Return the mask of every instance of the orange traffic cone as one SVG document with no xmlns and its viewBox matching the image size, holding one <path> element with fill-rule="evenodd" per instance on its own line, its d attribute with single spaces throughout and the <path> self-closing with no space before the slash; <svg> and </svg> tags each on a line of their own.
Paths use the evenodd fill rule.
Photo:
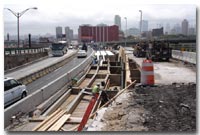
<svg viewBox="0 0 200 135">
<path fill-rule="evenodd" d="M 154 85 L 154 69 L 152 60 L 143 60 L 142 64 L 141 77 L 141 84 L 144 85 Z"/>
</svg>

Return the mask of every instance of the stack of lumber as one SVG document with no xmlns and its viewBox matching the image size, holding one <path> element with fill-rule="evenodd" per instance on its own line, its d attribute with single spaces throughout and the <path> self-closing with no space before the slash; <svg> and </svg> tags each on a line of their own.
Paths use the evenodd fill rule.
<svg viewBox="0 0 200 135">
<path fill-rule="evenodd" d="M 67 112 L 61 109 L 59 109 L 57 110 L 49 116 L 42 122 L 33 129 L 33 131 L 59 131 L 60 129 L 67 120 L 69 119 L 70 115 L 71 114 L 64 114 Z"/>
</svg>

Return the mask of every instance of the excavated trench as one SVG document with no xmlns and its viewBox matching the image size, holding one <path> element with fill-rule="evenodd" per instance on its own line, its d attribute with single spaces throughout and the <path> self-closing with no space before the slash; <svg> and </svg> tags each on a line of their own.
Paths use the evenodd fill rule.
<svg viewBox="0 0 200 135">
<path fill-rule="evenodd" d="M 80 78 L 76 86 L 75 86 L 70 89 L 66 89 L 63 95 L 52 104 L 47 109 L 43 109 L 43 111 L 38 110 L 34 111 L 32 115 L 27 119 L 22 121 L 27 121 L 22 124 L 22 123 L 17 126 L 13 126 L 9 129 L 12 131 L 71 131 L 76 130 L 82 119 L 87 107 L 89 104 L 92 97 L 91 89 L 95 84 L 100 83 L 102 88 L 106 93 L 109 99 L 116 95 L 116 93 L 120 90 L 121 84 L 121 71 L 120 73 L 121 68 L 118 62 L 111 62 L 105 61 L 101 66 L 95 65 L 91 66 L 87 73 Z M 99 98 L 92 112 L 94 112 L 105 102 L 101 102 Z"/>
</svg>

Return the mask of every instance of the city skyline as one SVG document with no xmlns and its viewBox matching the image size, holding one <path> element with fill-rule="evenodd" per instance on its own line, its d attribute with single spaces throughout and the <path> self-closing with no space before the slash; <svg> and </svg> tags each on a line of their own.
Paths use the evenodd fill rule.
<svg viewBox="0 0 200 135">
<path fill-rule="evenodd" d="M 26 35 L 30 33 L 34 35 L 44 35 L 48 33 L 55 35 L 55 27 L 59 26 L 63 27 L 68 26 L 73 29 L 75 35 L 78 33 L 78 27 L 83 24 L 87 24 L 96 25 L 103 23 L 109 25 L 114 25 L 114 16 L 118 14 L 121 18 L 121 29 L 124 30 L 125 28 L 125 22 L 124 17 L 126 16 L 128 21 L 127 22 L 127 28 L 139 28 L 140 15 L 139 10 L 143 10 L 143 20 L 147 20 L 149 29 L 157 28 L 158 23 L 164 26 L 169 23 L 172 28 L 177 23 L 181 24 L 184 19 L 187 19 L 189 23 L 189 27 L 196 25 L 196 9 L 195 5 L 138 5 L 140 6 L 132 5 L 136 8 L 131 8 L 131 4 L 127 3 L 120 6 L 117 4 L 122 4 L 118 2 L 114 8 L 109 4 L 103 7 L 107 11 L 106 13 L 103 9 L 99 9 L 103 6 L 101 3 L 99 7 L 92 12 L 95 7 L 88 8 L 89 5 L 85 7 L 75 6 L 74 9 L 69 6 L 66 6 L 70 9 L 64 9 L 64 6 L 58 4 L 58 7 L 61 6 L 60 9 L 55 8 L 55 12 L 52 11 L 48 13 L 46 11 L 47 9 L 51 9 L 53 4 L 46 7 L 41 3 L 34 4 L 31 6 L 27 4 L 21 5 L 6 5 L 3 7 L 12 9 L 14 11 L 21 11 L 29 7 L 38 6 L 38 10 L 29 11 L 24 15 L 20 19 L 20 35 Z M 10 34 L 11 35 L 16 35 L 17 33 L 16 17 L 6 10 L 3 11 L 4 19 L 4 35 Z M 72 2 L 67 5 L 73 5 L 74 3 Z M 159 10 L 159 14 L 155 13 Z M 81 10 L 86 9 L 88 10 Z"/>
</svg>

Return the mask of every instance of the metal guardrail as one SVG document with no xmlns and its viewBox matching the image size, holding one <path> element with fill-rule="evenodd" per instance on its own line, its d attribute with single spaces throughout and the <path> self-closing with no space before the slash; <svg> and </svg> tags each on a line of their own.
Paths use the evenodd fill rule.
<svg viewBox="0 0 200 135">
<path fill-rule="evenodd" d="M 26 54 L 39 53 L 47 51 L 47 49 L 45 48 L 4 48 L 4 55 L 17 55 Z"/>
</svg>

